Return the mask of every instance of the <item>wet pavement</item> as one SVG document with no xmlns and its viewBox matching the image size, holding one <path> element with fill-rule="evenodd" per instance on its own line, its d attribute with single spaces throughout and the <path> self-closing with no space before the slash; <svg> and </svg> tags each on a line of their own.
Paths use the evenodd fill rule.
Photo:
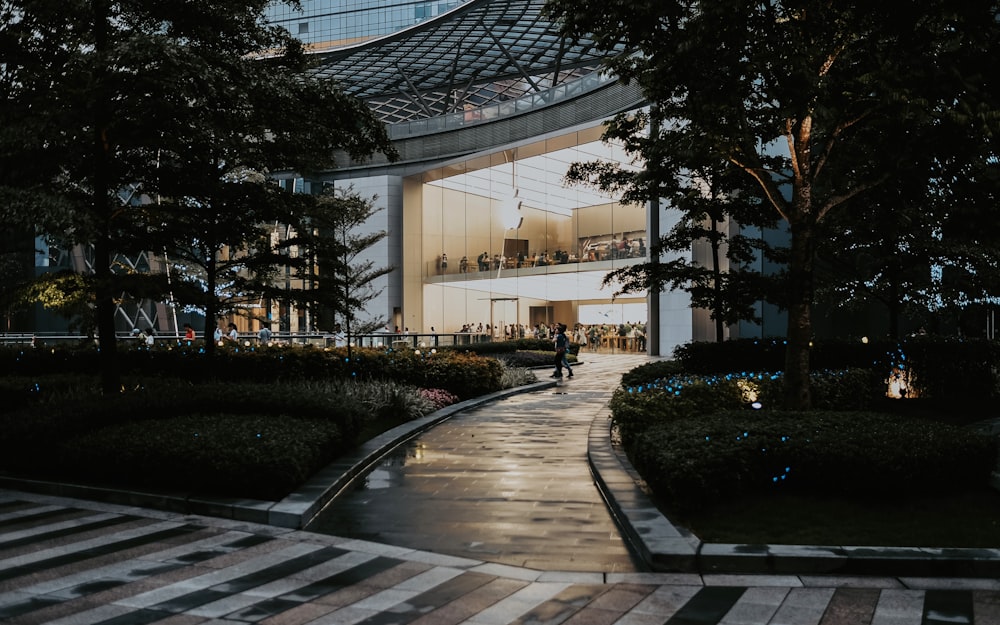
<svg viewBox="0 0 1000 625">
<path fill-rule="evenodd" d="M 625 572 L 643 568 L 631 553 L 592 479 L 587 458 L 588 431 L 596 415 L 605 409 L 610 391 L 620 381 L 621 373 L 647 360 L 638 356 L 606 356 L 577 368 L 575 378 L 564 378 L 557 387 L 525 395 L 516 395 L 455 416 L 402 446 L 382 462 L 356 489 L 332 502 L 306 529 L 313 532 L 353 537 L 470 558 L 546 570 Z M 550 371 L 539 371 L 542 378 Z"/>
</svg>

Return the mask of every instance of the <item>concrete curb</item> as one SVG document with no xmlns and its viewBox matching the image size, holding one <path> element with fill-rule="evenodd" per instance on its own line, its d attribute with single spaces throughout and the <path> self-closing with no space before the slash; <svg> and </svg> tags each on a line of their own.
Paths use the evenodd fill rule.
<svg viewBox="0 0 1000 625">
<path fill-rule="evenodd" d="M 622 530 L 639 556 L 653 571 L 662 572 L 756 574 L 812 574 L 973 577 L 1000 577 L 1000 549 L 984 548 L 952 548 L 853 546 L 825 546 L 718 544 L 704 543 L 688 530 L 675 526 L 660 513 L 647 494 L 638 486 L 639 476 L 625 456 L 614 448 L 611 438 L 610 410 L 596 416 L 591 426 L 588 447 L 588 457 L 596 482 Z"/>
<path fill-rule="evenodd" d="M 0 486 L 11 489 L 139 507 L 145 507 L 187 514 L 196 514 L 301 530 L 339 493 L 395 448 L 437 424 L 459 413 L 499 399 L 556 386 L 557 381 L 551 380 L 500 391 L 454 404 L 418 419 L 400 425 L 360 445 L 357 450 L 322 469 L 294 493 L 277 502 L 251 499 L 225 499 L 207 498 L 190 493 L 156 493 L 0 476 Z"/>
<path fill-rule="evenodd" d="M 606 409 L 593 418 L 589 433 L 587 457 L 598 488 L 632 548 L 651 570 L 663 572 L 691 572 L 697 570 L 698 551 L 702 543 L 695 536 L 674 526 L 657 508 L 639 485 L 638 477 L 628 461 L 615 451 L 611 443 L 610 420 L 610 410 Z"/>
</svg>

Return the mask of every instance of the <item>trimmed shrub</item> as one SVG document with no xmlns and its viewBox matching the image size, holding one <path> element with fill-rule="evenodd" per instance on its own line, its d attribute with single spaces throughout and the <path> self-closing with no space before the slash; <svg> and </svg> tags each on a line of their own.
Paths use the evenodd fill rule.
<svg viewBox="0 0 1000 625">
<path fill-rule="evenodd" d="M 647 385 L 616 389 L 609 403 L 612 413 L 612 421 L 625 441 L 657 424 L 712 413 L 720 410 L 738 408 L 747 403 L 744 392 L 736 378 L 705 378 L 691 376 L 686 378 L 680 377 L 663 380 Z"/>
<path fill-rule="evenodd" d="M 621 384 L 625 387 L 634 387 L 654 383 L 686 374 L 683 364 L 675 360 L 660 360 L 643 364 L 623 374 Z"/>
<path fill-rule="evenodd" d="M 395 424 L 433 412 L 435 404 L 420 394 L 418 387 L 389 382 L 364 383 L 350 380 L 316 381 L 270 384 L 197 384 L 181 381 L 161 380 L 129 387 L 129 391 L 113 397 L 100 397 L 95 379 L 80 378 L 74 387 L 50 393 L 42 383 L 39 396 L 16 410 L 0 413 L 0 469 L 18 474 L 65 479 L 94 480 L 128 486 L 141 486 L 218 492 L 260 498 L 284 496 L 329 461 L 356 446 L 365 427 L 380 419 Z M 228 449 L 215 460 L 198 457 L 221 446 Z M 178 434 L 197 428 L 199 435 L 189 438 Z M 247 465 L 241 474 L 240 461 Z M 209 439 L 202 432 L 215 433 Z"/>
<path fill-rule="evenodd" d="M 174 341 L 158 343 L 152 348 L 128 345 L 120 353 L 121 371 L 140 371 L 147 379 L 166 378 L 196 382 L 222 381 L 236 383 L 272 384 L 286 381 L 339 379 L 365 381 L 386 380 L 415 386 L 444 388 L 464 399 L 500 390 L 501 367 L 495 359 L 443 349 L 435 353 L 406 350 L 352 349 L 352 358 L 347 358 L 347 348 L 320 348 L 309 346 L 222 346 L 211 361 L 206 358 L 199 343 Z M 95 348 L 91 344 L 76 348 L 64 347 L 49 349 L 0 349 L 0 370 L 14 376 L 30 377 L 98 371 Z"/>
<path fill-rule="evenodd" d="M 860 369 L 871 371 L 873 382 L 870 386 L 873 401 L 885 395 L 887 379 L 893 371 L 908 373 L 911 394 L 942 406 L 985 406 L 1000 394 L 1000 343 L 989 340 L 932 336 L 913 336 L 900 341 L 873 340 L 868 342 L 837 340 L 816 341 L 810 351 L 810 365 L 814 371 Z M 686 372 L 707 375 L 733 371 L 780 371 L 784 369 L 785 343 L 784 339 L 741 339 L 718 343 L 694 342 L 676 347 L 673 355 Z"/>
<path fill-rule="evenodd" d="M 277 500 L 293 490 L 318 469 L 348 448 L 336 425 L 328 421 L 264 415 L 205 414 L 116 424 L 68 438 L 53 446 L 48 469 L 55 475 L 68 476 L 72 479 L 121 486 Z"/>
<path fill-rule="evenodd" d="M 785 491 L 888 497 L 909 493 L 936 493 L 985 486 L 997 459 L 996 441 L 990 436 L 950 425 L 864 412 L 824 412 L 792 413 L 737 411 L 659 423 L 631 437 L 625 447 L 632 462 L 656 494 L 680 512 L 707 507 L 720 500 L 743 495 Z"/>
<path fill-rule="evenodd" d="M 819 410 L 843 411 L 852 410 L 871 410 L 885 394 L 884 378 L 870 369 L 851 369 L 849 370 L 829 370 L 814 372 L 810 374 L 810 385 L 812 408 Z M 765 374 L 758 376 L 756 383 L 758 400 L 763 407 L 769 408 L 781 407 L 784 394 L 784 376 L 779 374 Z"/>
</svg>

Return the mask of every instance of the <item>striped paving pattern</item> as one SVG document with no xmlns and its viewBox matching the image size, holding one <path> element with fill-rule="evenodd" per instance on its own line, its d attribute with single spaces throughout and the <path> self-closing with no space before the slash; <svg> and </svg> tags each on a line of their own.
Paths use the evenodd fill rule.
<svg viewBox="0 0 1000 625">
<path fill-rule="evenodd" d="M 1000 623 L 1000 580 L 695 575 L 691 574 L 547 572 L 287 529 L 0 490 L 0 623 L 9 624 L 109 625 L 227 623 L 305 624 L 525 625 L 534 624 L 706 625 L 710 624 L 865 625 Z"/>
</svg>

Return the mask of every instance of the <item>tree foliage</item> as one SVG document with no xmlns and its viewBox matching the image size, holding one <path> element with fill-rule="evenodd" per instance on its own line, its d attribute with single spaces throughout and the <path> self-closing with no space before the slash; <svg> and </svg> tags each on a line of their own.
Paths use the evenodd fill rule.
<svg viewBox="0 0 1000 625">
<path fill-rule="evenodd" d="M 650 138 L 641 151 L 656 173 L 659 161 L 673 159 L 728 163 L 758 186 L 770 209 L 785 222 L 790 238 L 787 269 L 788 342 L 786 374 L 789 407 L 809 406 L 809 342 L 812 337 L 811 309 L 815 293 L 814 268 L 823 220 L 880 186 L 892 182 L 894 174 L 914 158 L 914 150 L 933 150 L 940 160 L 964 163 L 982 156 L 961 151 L 961 142 L 927 140 L 942 128 L 961 127 L 992 138 L 997 127 L 997 74 L 989 71 L 998 49 L 997 0 L 976 0 L 960 3 L 926 0 L 906 4 L 838 2 L 826 0 L 738 0 L 633 2 L 629 0 L 549 0 L 547 8 L 570 36 L 592 33 L 607 51 L 621 41 L 636 53 L 612 58 L 608 66 L 624 80 L 636 80 L 651 103 Z"/>
<path fill-rule="evenodd" d="M 566 176 L 569 181 L 595 186 L 607 192 L 617 193 L 627 201 L 639 203 L 645 197 L 667 205 L 677 214 L 677 222 L 666 232 L 653 241 L 650 251 L 650 261 L 614 269 L 604 278 L 603 285 L 619 284 L 616 294 L 672 289 L 687 291 L 693 307 L 707 309 L 715 325 L 717 342 L 723 340 L 725 326 L 742 321 L 759 321 L 756 304 L 768 291 L 768 280 L 755 269 L 761 256 L 773 258 L 776 252 L 759 237 L 748 236 L 744 228 L 755 225 L 759 228 L 774 224 L 760 208 L 760 195 L 724 163 L 697 165 L 691 154 L 685 159 L 675 158 L 682 151 L 678 146 L 641 171 L 606 162 L 572 163 Z M 641 129 L 650 121 L 646 111 L 620 114 L 608 124 L 604 139 L 620 141 L 629 153 L 640 157 L 655 139 Z M 692 243 L 705 249 L 704 258 L 693 258 Z"/>
<path fill-rule="evenodd" d="M 381 210 L 375 206 L 375 198 L 363 197 L 350 187 L 342 188 L 327 184 L 318 195 L 310 197 L 297 216 L 295 235 L 282 243 L 281 249 L 295 250 L 295 254 L 287 254 L 293 275 L 302 281 L 305 288 L 297 294 L 298 300 L 313 310 L 313 317 L 328 331 L 340 325 L 348 335 L 371 332 L 385 324 L 383 317 L 360 319 L 359 312 L 383 290 L 377 285 L 380 279 L 392 272 L 395 268 L 379 264 L 370 253 L 372 248 L 388 236 L 386 230 L 373 230 L 363 227 Z"/>
<path fill-rule="evenodd" d="M 87 243 L 95 248 L 95 301 L 106 391 L 116 388 L 114 315 L 115 277 L 108 266 L 114 252 L 151 247 L 190 251 L 208 268 L 223 247 L 246 253 L 260 222 L 281 214 L 287 202 L 267 176 L 281 170 L 305 171 L 331 166 L 337 149 L 359 158 L 377 151 L 393 152 L 383 126 L 363 104 L 343 94 L 334 83 L 310 75 L 310 60 L 300 44 L 283 29 L 267 25 L 262 15 L 270 0 L 145 2 L 140 0 L 3 0 L 0 4 L 0 83 L 3 87 L 0 132 L 0 211 L 13 222 L 37 227 L 62 244 Z M 206 273 L 202 300 L 210 324 L 217 311 L 214 277 Z M 145 196 L 141 202 L 123 202 L 119 190 L 137 184 Z"/>
</svg>

